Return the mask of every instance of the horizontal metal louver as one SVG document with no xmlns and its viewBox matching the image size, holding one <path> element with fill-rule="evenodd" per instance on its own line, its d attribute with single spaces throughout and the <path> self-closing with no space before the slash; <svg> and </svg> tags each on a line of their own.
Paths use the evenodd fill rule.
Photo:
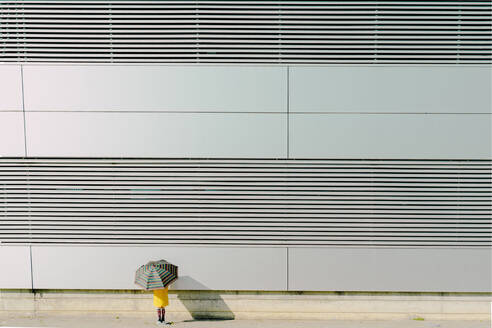
<svg viewBox="0 0 492 328">
<path fill-rule="evenodd" d="M 154 0 L 136 1 L 82 0 L 76 1 L 54 0 L 6 0 L 0 2 L 0 62 L 31 62 L 176 63 L 220 63 L 321 64 L 340 63 L 383 64 L 442 63 L 446 64 L 491 63 L 491 0 L 411 0 L 371 1 L 357 0 L 291 1 L 197 0 Z"/>
<path fill-rule="evenodd" d="M 257 245 L 355 245 L 380 246 L 492 246 L 492 182 L 491 177 L 492 161 L 482 160 L 249 160 L 141 159 L 0 159 L 0 239 L 1 243 L 66 244 L 218 244 Z"/>
</svg>

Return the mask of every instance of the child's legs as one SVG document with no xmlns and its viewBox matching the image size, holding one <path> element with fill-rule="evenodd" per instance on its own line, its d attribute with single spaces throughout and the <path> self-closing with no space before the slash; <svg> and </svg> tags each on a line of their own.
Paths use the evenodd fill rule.
<svg viewBox="0 0 492 328">
<path fill-rule="evenodd" d="M 164 321 L 164 315 L 163 308 L 157 308 L 158 318 L 159 321 Z"/>
</svg>

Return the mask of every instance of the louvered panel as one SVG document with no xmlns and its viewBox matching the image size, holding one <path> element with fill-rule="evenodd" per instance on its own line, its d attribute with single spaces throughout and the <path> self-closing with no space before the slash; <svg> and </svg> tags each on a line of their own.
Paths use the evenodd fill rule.
<svg viewBox="0 0 492 328">
<path fill-rule="evenodd" d="M 2 216 L 0 238 L 1 243 L 78 244 L 202 244 L 267 245 L 350 245 L 383 246 L 490 246 L 492 242 L 492 200 L 492 161 L 480 160 L 255 160 L 127 159 L 2 159 L 0 163 L 2 194 Z"/>
<path fill-rule="evenodd" d="M 490 63 L 492 49 L 491 42 L 491 3 L 487 1 L 423 1 L 261 1 L 167 1 L 163 0 L 145 1 L 53 1 L 7 0 L 0 3 L 1 51 L 0 61 L 31 62 L 200 63 L 245 63 L 296 64 L 365 63 L 376 64 L 399 63 Z"/>
<path fill-rule="evenodd" d="M 30 220 L 28 216 L 29 200 L 28 167 L 24 161 L 13 161 L 3 162 L 6 166 L 1 165 L 0 170 L 0 243 L 18 240 L 19 236 L 24 236 L 31 231 L 30 224 Z M 16 219 L 16 211 L 12 207 L 13 203 L 19 208 L 23 208 L 23 218 Z M 27 242 L 31 241 L 29 236 L 18 241 Z M 15 184 L 10 183 L 10 179 L 15 179 Z M 11 193 L 15 190 L 15 194 Z"/>
</svg>

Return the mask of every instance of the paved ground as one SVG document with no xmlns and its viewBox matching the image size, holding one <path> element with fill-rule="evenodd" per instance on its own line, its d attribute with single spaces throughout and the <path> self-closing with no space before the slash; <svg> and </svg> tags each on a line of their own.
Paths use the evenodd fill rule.
<svg viewBox="0 0 492 328">
<path fill-rule="evenodd" d="M 177 322 L 172 325 L 160 325 L 150 319 L 134 318 L 96 317 L 70 316 L 72 317 L 51 317 L 29 318 L 0 318 L 0 327 L 56 327 L 85 328 L 117 328 L 115 327 L 126 328 L 166 327 L 173 328 L 491 328 L 491 321 L 419 321 L 415 320 L 395 321 L 314 321 L 270 320 L 229 320 L 221 321 L 215 320 L 185 321 Z"/>
</svg>

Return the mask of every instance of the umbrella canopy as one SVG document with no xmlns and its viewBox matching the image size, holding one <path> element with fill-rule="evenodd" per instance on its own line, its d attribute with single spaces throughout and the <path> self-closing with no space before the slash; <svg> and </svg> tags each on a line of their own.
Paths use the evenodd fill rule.
<svg viewBox="0 0 492 328">
<path fill-rule="evenodd" d="M 146 264 L 141 266 L 136 272 L 135 277 L 135 283 L 147 290 L 161 289 L 166 287 L 173 282 L 178 278 L 178 267 L 164 260 L 157 261 L 151 261 Z"/>
</svg>

